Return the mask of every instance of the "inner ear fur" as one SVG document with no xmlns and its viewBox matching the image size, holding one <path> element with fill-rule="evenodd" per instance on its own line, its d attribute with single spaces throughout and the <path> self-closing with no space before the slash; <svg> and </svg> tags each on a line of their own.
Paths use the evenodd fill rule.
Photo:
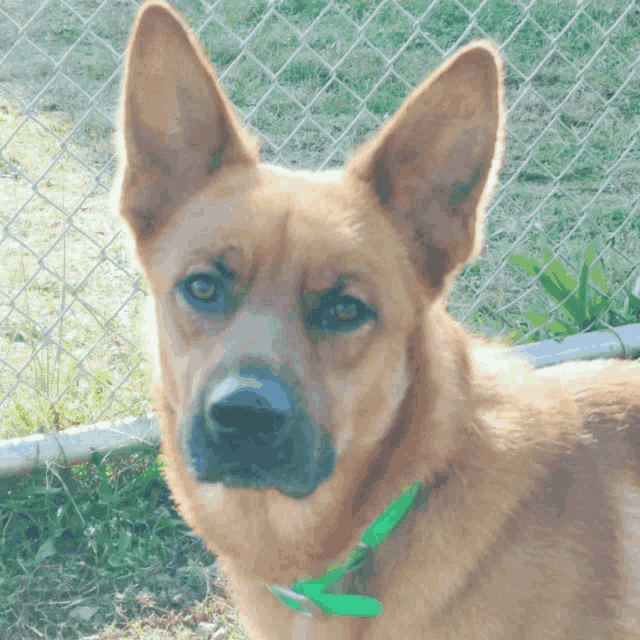
<svg viewBox="0 0 640 640">
<path fill-rule="evenodd" d="M 206 54 L 181 18 L 166 5 L 150 1 L 141 10 L 135 23 L 128 50 L 122 99 L 121 117 L 122 195 L 119 209 L 137 238 L 150 235 L 162 224 L 170 207 L 178 206 L 204 185 L 214 172 L 222 167 L 237 164 L 253 165 L 259 160 L 256 145 L 242 127 L 214 72 Z"/>
<path fill-rule="evenodd" d="M 467 46 L 430 76 L 410 97 L 374 140 L 367 144 L 352 160 L 347 169 L 370 185 L 383 209 L 408 246 L 411 259 L 426 285 L 433 289 L 442 288 L 447 278 L 478 254 L 482 241 L 482 222 L 501 168 L 506 115 L 501 60 L 495 48 L 488 41 L 479 41 Z"/>
</svg>

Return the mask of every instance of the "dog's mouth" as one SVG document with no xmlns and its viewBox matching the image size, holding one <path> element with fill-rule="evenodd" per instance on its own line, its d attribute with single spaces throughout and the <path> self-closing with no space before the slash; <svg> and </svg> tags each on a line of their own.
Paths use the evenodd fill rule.
<svg viewBox="0 0 640 640">
<path fill-rule="evenodd" d="M 314 421 L 308 412 L 297 406 L 290 385 L 270 371 L 251 372 L 228 375 L 221 380 L 205 384 L 198 394 L 186 419 L 181 426 L 181 444 L 190 471 L 200 482 L 219 483 L 230 488 L 276 489 L 289 497 L 300 499 L 309 496 L 332 474 L 335 463 L 335 451 L 331 436 Z"/>
</svg>

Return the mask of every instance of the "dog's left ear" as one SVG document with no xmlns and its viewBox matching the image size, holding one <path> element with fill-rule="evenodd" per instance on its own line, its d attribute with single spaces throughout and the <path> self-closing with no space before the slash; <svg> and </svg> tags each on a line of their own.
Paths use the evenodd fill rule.
<svg viewBox="0 0 640 640">
<path fill-rule="evenodd" d="M 477 42 L 468 46 L 440 68 L 416 90 L 376 138 L 365 146 L 353 159 L 346 169 L 369 184 L 383 209 L 407 244 L 412 261 L 427 286 L 434 290 L 442 288 L 447 278 L 477 254 L 481 246 L 483 217 L 496 183 L 502 160 L 506 111 L 504 103 L 501 59 L 495 49 L 489 42 Z"/>
</svg>

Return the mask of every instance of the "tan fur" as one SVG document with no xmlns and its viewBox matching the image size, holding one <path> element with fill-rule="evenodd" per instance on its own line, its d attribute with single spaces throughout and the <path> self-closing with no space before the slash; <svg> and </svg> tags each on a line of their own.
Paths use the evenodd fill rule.
<svg viewBox="0 0 640 640">
<path fill-rule="evenodd" d="M 484 213 L 496 184 L 503 153 L 506 114 L 500 57 L 489 42 L 472 43 L 447 62 L 419 87 L 375 139 L 360 150 L 342 172 L 292 172 L 260 164 L 254 143 L 241 127 L 202 49 L 178 16 L 164 4 L 148 3 L 140 11 L 129 47 L 122 106 L 119 210 L 131 229 L 140 262 L 151 283 L 155 308 L 157 377 L 156 397 L 169 463 L 167 478 L 180 512 L 218 558 L 253 637 L 266 639 L 524 639 L 636 638 L 637 606 L 638 455 L 640 419 L 640 367 L 617 361 L 564 365 L 538 372 L 501 349 L 473 339 L 446 314 L 444 301 L 451 277 L 480 251 Z M 329 433 L 336 468 L 309 495 L 293 497 L 278 489 L 197 480 L 185 460 L 192 453 L 196 399 L 206 405 L 222 376 L 255 363 L 265 366 L 297 394 L 296 405 L 317 433 Z M 434 489 L 378 549 L 362 589 L 385 605 L 381 618 L 304 617 L 285 608 L 266 587 L 323 575 L 330 564 L 344 561 L 371 522 L 413 481 Z M 311 324 L 304 310 L 339 281 L 345 281 L 344 295 L 376 309 L 377 319 L 335 334 Z M 232 275 L 233 312 L 209 316 L 188 303 L 180 286 L 190 274 L 209 273 L 222 255 Z M 344 323 L 355 307 L 329 309 Z M 309 451 L 312 463 L 319 459 L 317 439 Z"/>
</svg>

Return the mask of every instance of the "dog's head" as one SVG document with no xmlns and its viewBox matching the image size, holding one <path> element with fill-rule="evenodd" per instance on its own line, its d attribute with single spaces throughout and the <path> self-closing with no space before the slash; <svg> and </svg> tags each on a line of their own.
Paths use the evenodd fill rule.
<svg viewBox="0 0 640 640">
<path fill-rule="evenodd" d="M 141 8 L 130 44 L 122 102 L 119 208 L 135 239 L 138 258 L 151 283 L 155 307 L 158 402 L 164 429 L 171 487 L 188 521 L 216 551 L 250 558 L 246 566 L 267 578 L 288 569 L 297 571 L 341 552 L 406 484 L 417 479 L 428 481 L 456 452 L 455 428 L 465 410 L 466 366 L 464 342 L 441 304 L 451 276 L 478 253 L 482 238 L 481 223 L 500 167 L 505 113 L 499 56 L 488 42 L 468 45 L 420 86 L 376 137 L 357 153 L 344 170 L 320 173 L 292 172 L 260 164 L 255 144 L 240 125 L 202 49 L 180 19 L 165 5 L 150 3 Z"/>
</svg>

